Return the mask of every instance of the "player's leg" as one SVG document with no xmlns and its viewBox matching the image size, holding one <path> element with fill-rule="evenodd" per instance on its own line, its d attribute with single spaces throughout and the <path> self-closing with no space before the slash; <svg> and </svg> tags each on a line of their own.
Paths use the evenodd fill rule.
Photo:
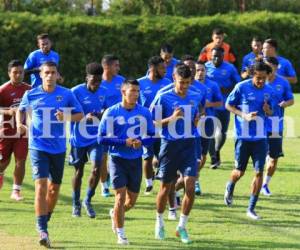
<svg viewBox="0 0 300 250">
<path fill-rule="evenodd" d="M 144 157 L 143 164 L 143 168 L 146 184 L 145 194 L 147 195 L 151 194 L 151 193 L 153 189 L 153 166 L 152 164 L 153 160 L 153 156 L 152 156 L 146 155 L 148 156 L 142 156 Z"/>
<path fill-rule="evenodd" d="M 13 146 L 12 139 L 5 138 L 0 138 L 0 189 L 2 188 L 4 181 L 4 177 L 5 171 L 7 167 L 10 163 L 11 157 L 11 155 L 13 151 Z"/>
<path fill-rule="evenodd" d="M 178 180 L 176 180 L 172 182 L 172 183 L 168 197 L 169 208 L 168 219 L 169 220 L 176 220 L 176 207 L 177 209 L 176 199 L 175 201 L 176 197 L 175 185 L 177 181 Z"/>
<path fill-rule="evenodd" d="M 108 148 L 107 146 L 103 146 L 103 151 L 101 167 L 100 179 L 101 189 L 101 195 L 104 197 L 108 197 L 110 196 L 109 185 L 109 176 L 108 172 L 109 172 L 108 158 Z"/>
</svg>

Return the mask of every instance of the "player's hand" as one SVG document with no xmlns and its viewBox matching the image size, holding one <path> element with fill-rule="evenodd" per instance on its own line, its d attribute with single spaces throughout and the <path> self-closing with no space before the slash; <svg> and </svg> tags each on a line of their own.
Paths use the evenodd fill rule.
<svg viewBox="0 0 300 250">
<path fill-rule="evenodd" d="M 18 124 L 16 125 L 17 131 L 17 133 L 21 135 L 26 134 L 27 128 L 27 126 L 23 124 Z"/>
<path fill-rule="evenodd" d="M 182 108 L 178 107 L 176 107 L 173 112 L 172 117 L 174 120 L 175 120 L 180 117 L 183 117 L 183 113 Z"/>
<path fill-rule="evenodd" d="M 89 122 L 93 120 L 94 114 L 92 113 L 88 113 L 85 117 L 88 122 L 89 120 Z"/>
<path fill-rule="evenodd" d="M 243 113 L 242 118 L 245 120 L 249 122 L 250 121 L 255 120 L 258 112 L 257 111 L 248 113 L 247 114 Z"/>
<path fill-rule="evenodd" d="M 278 104 L 281 108 L 285 108 L 286 107 L 286 103 L 287 102 L 283 101 Z"/>
<path fill-rule="evenodd" d="M 263 107 L 264 112 L 268 114 L 271 113 L 270 105 L 266 102 L 268 101 L 265 101 Z"/>
<path fill-rule="evenodd" d="M 142 145 L 142 144 L 141 140 L 137 139 L 134 139 L 132 146 L 134 149 L 137 149 L 141 147 Z"/>
<path fill-rule="evenodd" d="M 127 138 L 126 141 L 126 146 L 129 147 L 133 147 L 133 144 L 135 139 L 131 138 Z"/>
<path fill-rule="evenodd" d="M 57 120 L 59 121 L 63 121 L 64 119 L 64 115 L 62 111 L 58 110 L 55 111 L 57 112 L 53 115 L 55 115 Z"/>
<path fill-rule="evenodd" d="M 195 117 L 193 122 L 195 127 L 197 127 L 200 119 L 201 118 L 201 114 L 199 113 L 197 113 Z"/>
<path fill-rule="evenodd" d="M 15 116 L 17 109 L 16 107 L 11 107 L 8 111 L 7 115 L 8 114 L 10 116 Z"/>
</svg>

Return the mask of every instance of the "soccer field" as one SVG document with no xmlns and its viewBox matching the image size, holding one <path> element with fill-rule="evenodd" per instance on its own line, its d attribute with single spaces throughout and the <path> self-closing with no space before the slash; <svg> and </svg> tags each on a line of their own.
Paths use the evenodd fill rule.
<svg viewBox="0 0 300 250">
<path fill-rule="evenodd" d="M 142 191 L 135 207 L 126 214 L 125 228 L 130 244 L 126 249 L 268 249 L 300 249 L 300 117 L 300 93 L 296 97 L 295 105 L 287 110 L 286 115 L 293 118 L 295 131 L 294 136 L 285 138 L 284 143 L 285 157 L 280 159 L 278 170 L 270 184 L 270 188 L 273 193 L 271 197 L 260 196 L 256 210 L 263 219 L 259 221 L 253 221 L 247 218 L 246 214 L 253 171 L 250 164 L 245 175 L 236 186 L 233 207 L 228 209 L 223 202 L 224 189 L 233 165 L 233 139 L 229 138 L 225 145 L 222 156 L 222 167 L 217 170 L 210 170 L 207 165 L 201 173 L 201 183 L 204 194 L 196 199 L 187 227 L 193 243 L 189 245 L 184 245 L 175 236 L 176 221 L 167 221 L 167 210 L 165 214 L 166 230 L 166 240 L 160 241 L 154 239 L 155 211 L 155 203 L 156 193 L 159 183 L 155 182 L 155 191 L 153 195 L 145 196 Z M 66 161 L 65 173 L 59 200 L 49 225 L 50 238 L 54 249 L 116 249 L 123 248 L 116 245 L 116 237 L 111 230 L 111 222 L 108 213 L 113 204 L 114 198 L 102 198 L 98 187 L 93 202 L 97 215 L 95 219 L 88 218 L 82 210 L 82 218 L 74 218 L 70 215 L 72 211 L 71 190 L 71 178 L 73 174 L 73 168 L 68 166 Z M 34 204 L 34 184 L 31 178 L 31 168 L 28 160 L 23 188 L 24 201 L 18 203 L 9 199 L 12 185 L 12 175 L 13 163 L 8 167 L 3 188 L 0 192 L 0 249 L 39 249 L 37 233 L 35 229 Z M 86 165 L 82 188 L 82 197 L 86 187 L 90 166 Z M 233 123 L 231 119 L 231 130 Z M 294 132 L 289 130 L 290 134 Z"/>
</svg>

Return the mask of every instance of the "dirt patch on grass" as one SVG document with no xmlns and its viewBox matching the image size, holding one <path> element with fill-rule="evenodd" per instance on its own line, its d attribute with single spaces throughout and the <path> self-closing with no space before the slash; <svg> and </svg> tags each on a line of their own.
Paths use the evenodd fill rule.
<svg viewBox="0 0 300 250">
<path fill-rule="evenodd" d="M 8 235 L 9 234 L 0 231 L 0 240 L 1 246 L 0 244 L 0 249 L 11 250 L 26 250 L 41 249 L 41 248 L 38 244 L 38 238 L 24 237 Z"/>
</svg>

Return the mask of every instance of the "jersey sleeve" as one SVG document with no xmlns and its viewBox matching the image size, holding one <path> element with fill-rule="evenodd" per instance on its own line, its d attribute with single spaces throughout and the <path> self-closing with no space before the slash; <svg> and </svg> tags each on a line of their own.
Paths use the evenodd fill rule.
<svg viewBox="0 0 300 250">
<path fill-rule="evenodd" d="M 227 98 L 226 103 L 227 104 L 232 106 L 236 106 L 240 104 L 240 100 L 241 96 L 240 87 L 238 84 L 229 95 Z"/>
<path fill-rule="evenodd" d="M 69 94 L 69 100 L 68 107 L 72 107 L 73 108 L 71 113 L 74 114 L 83 112 L 82 108 L 79 102 L 75 96 L 73 92 L 70 91 Z"/>
<path fill-rule="evenodd" d="M 294 99 L 293 93 L 290 85 L 289 82 L 286 81 L 284 85 L 284 93 L 283 97 L 284 101 L 288 101 Z"/>
<path fill-rule="evenodd" d="M 241 78 L 239 74 L 238 73 L 237 69 L 232 65 L 232 73 L 231 78 L 233 83 L 235 84 L 241 81 Z"/>
<path fill-rule="evenodd" d="M 29 108 L 30 103 L 29 102 L 28 95 L 29 91 L 26 91 L 22 98 L 22 99 L 19 105 L 19 110 L 22 112 L 24 112 L 28 110 Z"/>
<path fill-rule="evenodd" d="M 243 57 L 242 63 L 241 72 L 245 72 L 247 70 L 248 66 L 247 59 L 247 55 Z"/>
<path fill-rule="evenodd" d="M 147 121 L 147 135 L 149 136 L 153 136 L 155 133 L 154 122 L 153 124 L 152 116 L 150 112 L 151 111 L 146 110 L 145 117 Z"/>
<path fill-rule="evenodd" d="M 286 63 L 285 73 L 286 75 L 284 76 L 291 77 L 296 77 L 296 73 L 294 68 L 289 60 L 287 60 Z"/>
<path fill-rule="evenodd" d="M 32 69 L 36 67 L 35 61 L 35 57 L 33 53 L 30 53 L 27 59 L 26 60 L 24 65 L 24 69 L 27 70 Z"/>
</svg>

